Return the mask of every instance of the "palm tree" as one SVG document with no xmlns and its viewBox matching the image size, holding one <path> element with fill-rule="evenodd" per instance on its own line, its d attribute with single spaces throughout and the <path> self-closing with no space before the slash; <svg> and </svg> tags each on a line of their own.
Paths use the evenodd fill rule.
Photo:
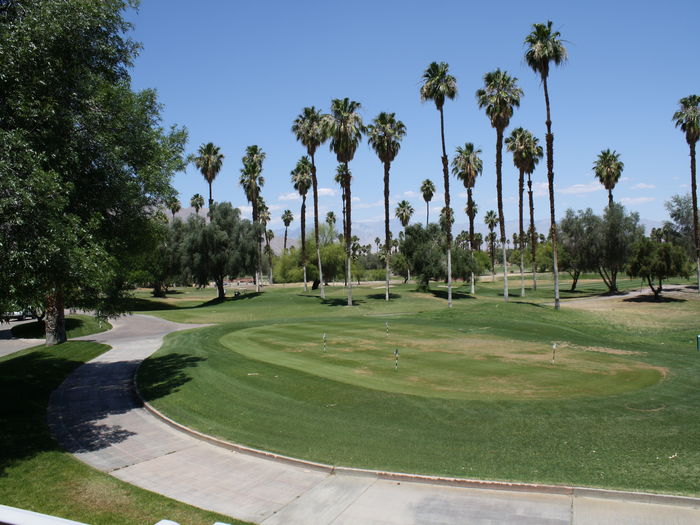
<svg viewBox="0 0 700 525">
<path fill-rule="evenodd" d="M 204 204 L 204 197 L 197 193 L 192 196 L 190 203 L 190 206 L 195 208 L 196 214 L 198 215 L 200 209 L 203 208 Z"/>
<path fill-rule="evenodd" d="M 345 175 L 343 179 L 345 207 L 345 229 L 344 236 L 346 244 L 346 257 L 348 288 L 348 306 L 352 306 L 352 294 L 351 271 L 352 256 L 351 213 L 351 178 L 348 163 L 352 160 L 361 140 L 364 129 L 361 117 L 358 112 L 361 106 L 358 102 L 352 101 L 347 97 L 343 99 L 333 99 L 331 103 L 331 113 L 328 118 L 326 127 L 330 141 L 330 148 L 336 155 L 337 161 L 345 166 Z"/>
<path fill-rule="evenodd" d="M 448 73 L 448 64 L 444 62 L 437 63 L 433 61 L 424 72 L 422 78 L 422 85 L 420 89 L 420 95 L 423 102 L 433 100 L 440 115 L 440 121 L 442 152 L 442 164 L 445 193 L 445 208 L 451 217 L 449 185 L 449 167 L 445 144 L 443 107 L 446 98 L 453 99 L 457 96 L 456 79 Z M 452 240 L 451 229 L 451 220 L 445 222 L 446 229 L 447 251 L 447 275 L 448 297 L 448 307 L 452 307 L 451 249 Z"/>
<path fill-rule="evenodd" d="M 179 200 L 175 197 L 172 198 L 167 201 L 167 206 L 170 211 L 171 211 L 173 219 L 175 218 L 176 213 L 178 213 L 181 209 L 181 204 Z"/>
<path fill-rule="evenodd" d="M 381 240 L 379 237 L 376 237 L 374 241 L 377 247 L 377 253 L 379 253 L 380 252 Z"/>
<path fill-rule="evenodd" d="M 495 211 L 489 210 L 486 214 L 484 218 L 485 223 L 489 229 L 489 233 L 486 240 L 489 244 L 489 248 L 491 261 L 492 277 L 492 282 L 495 282 L 495 245 L 496 235 L 494 231 L 496 227 L 499 223 L 499 219 Z"/>
<path fill-rule="evenodd" d="M 466 212 L 469 218 L 469 250 L 473 250 L 474 238 L 474 221 L 475 213 L 472 192 L 477 176 L 482 173 L 483 165 L 479 155 L 483 152 L 475 147 L 473 143 L 465 143 L 464 147 L 458 146 L 452 162 L 452 170 L 454 175 L 461 180 L 467 190 L 467 205 Z M 474 275 L 472 271 L 470 280 L 471 294 L 475 293 Z"/>
<path fill-rule="evenodd" d="M 283 213 L 281 218 L 284 224 L 285 228 L 285 232 L 283 249 L 283 253 L 287 254 L 287 247 L 288 229 L 289 225 L 293 222 L 294 218 L 291 210 L 287 209 Z"/>
<path fill-rule="evenodd" d="M 194 158 L 195 166 L 199 169 L 209 186 L 209 207 L 210 211 L 213 204 L 212 191 L 212 183 L 221 169 L 224 155 L 220 153 L 220 148 L 210 142 L 199 147 L 198 156 Z"/>
<path fill-rule="evenodd" d="M 426 228 L 428 227 L 429 221 L 429 204 L 433 197 L 435 192 L 435 187 L 432 181 L 426 178 L 421 185 L 420 190 L 424 199 L 426 203 Z"/>
<path fill-rule="evenodd" d="M 266 229 L 271 217 L 269 209 L 261 196 L 260 195 L 258 206 L 260 223 L 261 223 L 264 233 L 265 243 L 265 254 L 267 254 L 269 258 L 269 284 L 273 284 L 273 270 L 272 251 L 270 246 L 270 242 L 274 235 L 272 231 Z"/>
<path fill-rule="evenodd" d="M 297 140 L 303 144 L 307 149 L 307 153 L 311 160 L 311 173 L 313 193 L 314 219 L 314 236 L 316 245 L 318 269 L 319 275 L 320 297 L 324 299 L 325 295 L 319 237 L 318 202 L 318 188 L 317 175 L 315 163 L 315 153 L 318 147 L 324 143 L 328 138 L 327 131 L 327 123 L 328 117 L 322 113 L 313 106 L 309 107 L 305 107 L 295 120 L 292 126 L 291 130 L 295 135 Z"/>
<path fill-rule="evenodd" d="M 505 224 L 503 209 L 502 180 L 502 155 L 504 130 L 508 125 L 515 107 L 519 107 L 523 91 L 517 85 L 517 78 L 509 76 L 506 71 L 497 70 L 484 74 L 484 88 L 477 90 L 476 95 L 479 107 L 484 109 L 492 127 L 496 129 L 497 140 L 496 145 L 496 179 L 500 233 L 500 240 L 502 247 L 504 266 L 504 300 L 508 301 L 508 289 Z"/>
<path fill-rule="evenodd" d="M 534 262 L 536 255 L 536 239 L 534 227 L 534 208 L 531 175 L 543 154 L 542 147 L 538 145 L 539 140 L 529 131 L 519 127 L 512 131 L 511 136 L 505 139 L 507 149 L 512 152 L 514 165 L 519 171 L 519 233 L 518 244 L 521 254 L 521 296 L 525 295 L 523 274 L 525 239 L 523 220 L 523 206 L 524 174 L 528 175 L 528 189 L 529 203 L 532 258 L 533 262 L 532 270 L 533 274 L 533 290 L 536 290 L 536 270 Z"/>
<path fill-rule="evenodd" d="M 258 207 L 260 194 L 260 189 L 264 184 L 264 179 L 262 175 L 262 166 L 266 155 L 259 146 L 254 145 L 246 147 L 246 152 L 242 160 L 243 166 L 240 177 L 239 182 L 243 188 L 247 199 L 252 207 L 252 220 L 255 225 L 259 225 L 259 211 Z M 256 278 L 256 291 L 260 292 L 260 282 L 262 275 L 261 262 L 262 256 L 261 241 L 259 238 L 258 247 L 258 266 Z"/>
<path fill-rule="evenodd" d="M 389 302 L 390 261 L 389 248 L 391 234 L 389 224 L 389 185 L 390 167 L 400 149 L 400 143 L 406 133 L 405 125 L 400 120 L 396 120 L 394 113 L 381 112 L 367 128 L 368 142 L 383 164 L 384 168 L 384 198 L 385 220 L 385 245 L 387 252 L 385 259 L 386 273 L 386 281 L 385 300 Z"/>
<path fill-rule="evenodd" d="M 612 191 L 619 180 L 625 165 L 620 159 L 620 155 L 614 150 L 607 149 L 600 152 L 593 166 L 595 175 L 608 192 L 609 206 L 613 204 L 613 198 Z"/>
<path fill-rule="evenodd" d="M 673 117 L 676 127 L 679 127 L 685 134 L 686 140 L 690 150 L 691 190 L 693 214 L 694 239 L 696 251 L 697 281 L 698 279 L 698 293 L 700 293 L 700 235 L 698 229 L 698 213 L 697 192 L 696 169 L 696 144 L 700 138 L 700 96 L 696 95 L 690 95 L 679 100 L 679 109 L 674 113 Z"/>
<path fill-rule="evenodd" d="M 342 229 L 343 233 L 339 235 L 339 241 L 341 244 L 345 243 L 347 228 L 346 197 L 346 184 L 351 178 L 351 173 L 347 167 L 343 164 L 339 164 L 336 169 L 336 173 L 334 180 L 341 188 L 342 216 Z M 347 274 L 345 274 L 344 281 L 347 287 L 348 279 Z"/>
<path fill-rule="evenodd" d="M 299 193 L 302 198 L 301 213 L 301 247 L 304 284 L 304 291 L 308 292 L 306 263 L 307 265 L 306 246 L 306 196 L 309 189 L 312 185 L 312 179 L 311 175 L 312 169 L 309 157 L 303 156 L 297 163 L 295 168 L 291 173 L 291 181 L 295 190 Z"/>
<path fill-rule="evenodd" d="M 555 213 L 554 188 L 554 171 L 553 148 L 554 137 L 552 131 L 550 105 L 547 81 L 551 62 L 558 66 L 567 60 L 567 51 L 560 37 L 560 32 L 552 30 L 552 22 L 548 20 L 547 24 L 533 24 L 531 33 L 526 37 L 524 42 L 527 47 L 525 54 L 526 63 L 535 73 L 540 75 L 543 86 L 546 108 L 546 126 L 547 130 L 546 139 L 548 184 L 549 188 L 551 232 L 553 256 L 553 268 L 555 309 L 560 310 L 558 263 L 557 232 Z"/>
<path fill-rule="evenodd" d="M 333 231 L 336 223 L 336 217 L 334 212 L 333 211 L 329 211 L 326 215 L 325 221 L 331 231 Z"/>
<path fill-rule="evenodd" d="M 408 226 L 410 220 L 414 212 L 414 209 L 410 203 L 405 200 L 401 200 L 398 204 L 395 210 L 395 217 L 399 220 L 401 224 L 404 229 Z"/>
</svg>

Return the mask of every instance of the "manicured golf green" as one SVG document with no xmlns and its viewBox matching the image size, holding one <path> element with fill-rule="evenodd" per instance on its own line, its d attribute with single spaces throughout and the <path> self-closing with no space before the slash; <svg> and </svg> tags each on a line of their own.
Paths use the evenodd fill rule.
<svg viewBox="0 0 700 525">
<path fill-rule="evenodd" d="M 293 456 L 341 465 L 476 478 L 566 484 L 700 495 L 700 398 L 700 354 L 695 349 L 695 334 L 699 333 L 700 301 L 692 292 L 661 303 L 621 298 L 595 300 L 555 312 L 541 290 L 523 299 L 514 296 L 506 305 L 498 294 L 499 283 L 479 285 L 476 299 L 458 290 L 454 308 L 448 311 L 440 291 L 420 294 L 409 285 L 396 287 L 389 305 L 374 286 L 356 288 L 357 307 L 342 307 L 343 289 L 332 289 L 326 302 L 297 288 L 270 289 L 261 294 L 211 304 L 185 290 L 186 305 L 154 303 L 157 314 L 184 321 L 201 321 L 209 310 L 218 325 L 168 336 L 162 348 L 140 368 L 139 382 L 143 393 L 155 406 L 183 424 L 229 440 Z M 595 283 L 588 283 L 586 295 L 595 295 Z M 396 372 L 394 350 L 399 348 L 399 366 Z M 326 353 L 323 349 L 323 332 L 327 335 Z M 552 343 L 558 346 L 552 361 Z"/>
</svg>

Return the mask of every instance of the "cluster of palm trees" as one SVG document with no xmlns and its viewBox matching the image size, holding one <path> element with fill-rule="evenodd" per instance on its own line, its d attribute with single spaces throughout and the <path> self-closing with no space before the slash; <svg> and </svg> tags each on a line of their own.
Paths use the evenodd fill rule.
<svg viewBox="0 0 700 525">
<path fill-rule="evenodd" d="M 525 294 L 523 267 L 526 242 L 523 218 L 525 175 L 527 179 L 532 256 L 535 260 L 536 239 L 531 176 L 540 159 L 546 156 L 553 266 L 555 309 L 560 308 L 554 189 L 554 143 L 548 85 L 550 69 L 567 61 L 567 51 L 559 33 L 548 23 L 534 24 L 525 39 L 525 62 L 541 78 L 546 106 L 545 135 L 545 152 L 532 131 L 517 127 L 505 138 L 505 131 L 523 95 L 517 78 L 498 68 L 483 75 L 484 86 L 476 91 L 477 102 L 496 132 L 496 181 L 498 213 L 489 212 L 484 219 L 491 232 L 487 238 L 493 256 L 496 240 L 495 227 L 499 227 L 499 237 L 504 263 L 504 299 L 508 300 L 508 277 L 502 183 L 503 146 L 512 153 L 514 165 L 519 173 L 519 231 L 516 237 L 520 249 L 521 295 Z M 352 305 L 351 261 L 352 257 L 352 205 L 350 164 L 365 134 L 383 166 L 385 231 L 383 251 L 385 255 L 386 273 L 385 299 L 389 300 L 391 237 L 389 226 L 389 182 L 391 165 L 399 152 L 407 127 L 392 113 L 382 112 L 366 127 L 359 113 L 361 103 L 346 98 L 332 100 L 329 113 L 325 114 L 314 106 L 305 107 L 292 124 L 291 131 L 306 150 L 291 173 L 292 184 L 301 197 L 301 241 L 304 287 L 306 292 L 306 200 L 308 189 L 312 189 L 315 245 L 321 298 L 325 298 L 323 272 L 319 238 L 318 183 L 315 153 L 327 141 L 338 162 L 335 179 L 342 189 L 342 233 L 345 244 L 348 291 L 347 304 Z M 451 261 L 453 212 L 450 199 L 450 163 L 445 146 L 444 109 L 447 100 L 453 100 L 457 94 L 457 83 L 446 62 L 432 62 L 423 73 L 420 91 L 420 100 L 433 102 L 440 115 L 441 161 L 444 183 L 444 206 L 439 218 L 446 238 L 448 306 L 452 307 L 452 274 Z M 467 192 L 466 212 L 469 219 L 469 250 L 475 249 L 474 221 L 477 211 L 472 192 L 483 169 L 481 150 L 468 141 L 457 148 L 452 161 L 452 172 L 463 184 Z M 249 146 L 243 159 L 240 182 L 253 211 L 253 221 L 267 226 L 269 212 L 260 194 L 263 185 L 262 166 L 266 154 L 257 146 Z M 700 242 L 698 238 L 695 168 L 695 146 L 700 136 L 699 96 L 692 95 L 680 100 L 680 108 L 674 115 L 675 124 L 685 133 L 690 148 L 692 189 L 699 285 L 700 281 Z M 624 166 L 618 153 L 609 149 L 601 152 L 594 164 L 595 175 L 609 192 L 609 202 L 612 203 L 612 191 L 620 177 Z M 211 185 L 221 167 L 224 156 L 213 143 L 201 145 L 194 161 L 209 185 L 209 206 L 213 204 Z M 435 185 L 427 178 L 419 189 L 426 203 L 426 227 L 430 217 L 429 204 L 436 191 Z M 394 211 L 404 229 L 415 211 L 407 201 L 401 201 Z M 294 218 L 291 210 L 285 210 L 282 217 L 285 228 L 284 250 L 287 250 L 287 230 Z M 190 203 L 198 213 L 204 202 L 203 196 L 196 194 Z M 335 224 L 335 215 L 330 211 L 325 220 L 331 226 Z M 269 241 L 272 232 L 266 232 L 267 249 L 270 254 Z M 261 274 L 260 265 L 255 279 L 259 286 Z M 474 294 L 474 278 L 472 274 L 470 291 Z M 533 289 L 537 285 L 533 264 Z"/>
</svg>

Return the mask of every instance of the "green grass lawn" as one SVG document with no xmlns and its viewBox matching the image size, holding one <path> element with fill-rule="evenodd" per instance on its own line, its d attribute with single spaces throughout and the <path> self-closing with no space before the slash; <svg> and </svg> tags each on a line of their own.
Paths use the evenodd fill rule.
<svg viewBox="0 0 700 525">
<path fill-rule="evenodd" d="M 456 289 L 454 309 L 446 309 L 444 288 L 435 287 L 431 293 L 416 293 L 411 285 L 395 287 L 389 305 L 376 285 L 355 289 L 357 307 L 343 307 L 345 294 L 341 287 L 330 289 L 325 301 L 296 287 L 273 289 L 216 303 L 209 302 L 211 291 L 183 290 L 181 294 L 155 303 L 153 314 L 184 322 L 219 322 L 216 326 L 167 336 L 164 347 L 142 365 L 139 380 L 143 392 L 158 408 L 184 424 L 225 439 L 302 458 L 341 465 L 489 479 L 568 484 L 698 495 L 700 474 L 700 354 L 695 349 L 695 335 L 700 332 L 700 302 L 695 295 L 659 303 L 621 298 L 581 302 L 555 313 L 546 281 L 527 296 L 503 303 L 498 283 L 478 283 L 476 299 L 467 295 L 468 285 Z M 582 282 L 582 292 L 571 297 L 601 295 L 605 290 L 601 282 Z M 400 371 L 394 372 L 393 350 L 400 346 Z M 558 342 L 557 358 L 551 363 L 552 342 Z M 328 351 L 323 354 L 322 333 L 328 334 Z M 620 281 L 629 288 L 639 288 L 639 281 Z M 385 323 L 390 322 L 391 337 L 385 336 Z"/>
<path fill-rule="evenodd" d="M 59 385 L 72 370 L 108 349 L 105 345 L 82 341 L 66 343 L 50 349 L 36 347 L 0 359 L 0 453 L 0 500 L 2 504 L 58 516 L 92 524 L 151 524 L 166 518 L 185 524 L 211 524 L 218 520 L 230 523 L 242 523 L 221 515 L 208 512 L 132 486 L 86 465 L 62 450 L 52 438 L 46 423 L 46 409 L 50 393 Z"/>
<path fill-rule="evenodd" d="M 111 324 L 88 315 L 70 315 L 65 318 L 66 324 L 66 332 L 69 339 L 85 336 L 106 331 L 112 328 Z M 12 336 L 17 338 L 40 339 L 45 339 L 45 332 L 43 322 L 35 321 L 14 326 L 11 330 Z"/>
</svg>

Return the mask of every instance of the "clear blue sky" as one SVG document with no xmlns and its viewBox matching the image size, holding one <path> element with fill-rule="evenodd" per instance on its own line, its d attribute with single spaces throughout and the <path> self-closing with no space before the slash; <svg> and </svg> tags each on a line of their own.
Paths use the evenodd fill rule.
<svg viewBox="0 0 700 525">
<path fill-rule="evenodd" d="M 242 207 L 247 203 L 237 182 L 245 146 L 258 143 L 266 152 L 264 195 L 279 228 L 281 211 L 288 207 L 298 216 L 300 201 L 290 199 L 289 173 L 304 150 L 289 131 L 293 120 L 304 106 L 315 105 L 327 112 L 332 98 L 350 97 L 362 104 L 361 114 L 367 124 L 381 111 L 392 111 L 407 125 L 407 134 L 391 173 L 392 202 L 405 198 L 417 209 L 413 221 L 425 219 L 425 205 L 418 191 L 422 179 L 431 178 L 442 193 L 438 113 L 433 104 L 419 102 L 420 75 L 431 61 L 447 61 L 458 83 L 459 97 L 445 104 L 446 140 L 450 157 L 456 146 L 471 141 L 483 150 L 484 172 L 476 184 L 475 195 L 479 208 L 479 222 L 488 209 L 496 209 L 495 174 L 495 133 L 473 95 L 482 84 L 482 74 L 499 67 L 517 77 L 525 95 L 506 132 L 519 125 L 532 130 L 544 145 L 544 100 L 539 80 L 523 61 L 523 40 L 533 24 L 551 19 L 568 44 L 569 63 L 552 71 L 549 82 L 555 138 L 555 173 L 558 217 L 569 207 L 603 210 L 608 195 L 594 178 L 591 167 L 599 151 L 609 147 L 619 152 L 626 168 L 613 196 L 647 220 L 665 220 L 664 202 L 673 194 L 689 192 L 688 149 L 682 134 L 670 120 L 680 98 L 700 91 L 700 70 L 698 66 L 700 1 L 473 2 L 355 1 L 290 1 L 268 2 L 144 0 L 139 11 L 126 14 L 134 26 L 133 37 L 145 46 L 132 71 L 134 88 L 156 87 L 164 107 L 164 125 L 179 124 L 189 128 L 188 153 L 209 140 L 220 146 L 226 160 L 214 184 L 214 198 Z M 352 215 L 358 227 L 381 219 L 382 165 L 364 141 L 351 164 L 355 202 Z M 320 187 L 327 188 L 320 199 L 321 211 L 340 210 L 340 198 L 333 180 L 337 160 L 324 145 L 317 156 Z M 504 154 L 504 192 L 506 221 L 517 220 L 517 176 L 510 154 Z M 184 207 L 197 191 L 207 198 L 207 185 L 193 165 L 174 179 Z M 534 175 L 537 184 L 536 219 L 546 219 L 549 210 L 545 191 L 546 167 L 543 161 Z M 466 223 L 464 187 L 452 177 L 451 192 L 459 229 Z M 440 196 L 431 205 L 439 210 Z"/>
</svg>

